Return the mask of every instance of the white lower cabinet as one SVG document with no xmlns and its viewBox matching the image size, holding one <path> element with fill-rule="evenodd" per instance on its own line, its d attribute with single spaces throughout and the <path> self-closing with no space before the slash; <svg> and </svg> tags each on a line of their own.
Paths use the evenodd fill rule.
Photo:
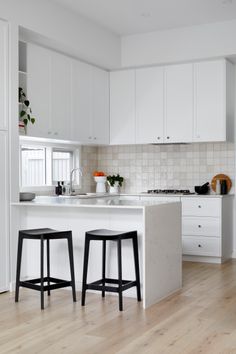
<svg viewBox="0 0 236 354">
<path fill-rule="evenodd" d="M 0 234 L 0 292 L 3 292 L 9 290 L 8 268 L 9 260 L 9 255 L 8 257 L 9 251 L 8 244 L 9 240 L 8 219 L 8 184 L 9 180 L 8 171 L 8 133 L 0 130 L 0 149 L 1 153 L 0 158 L 0 163 L 1 167 L 0 172 L 0 183 L 1 187 L 0 192 L 0 223 L 1 227 Z"/>
<path fill-rule="evenodd" d="M 182 242 L 184 259 L 188 260 L 212 262 L 220 263 L 232 257 L 233 243 L 233 214 L 233 200 L 232 196 L 218 197 L 181 197 L 182 205 Z"/>
<path fill-rule="evenodd" d="M 224 196 L 165 196 L 156 195 L 152 196 L 141 196 L 141 200 L 163 202 L 182 202 L 182 241 L 183 259 L 191 261 L 215 263 L 221 263 L 232 257 L 233 247 L 233 196 L 228 195 Z"/>
<path fill-rule="evenodd" d="M 184 217 L 183 215 L 182 222 L 182 231 L 183 235 L 203 236 L 201 235 L 203 235 L 220 237 L 221 233 L 221 218 L 205 217 Z"/>
<path fill-rule="evenodd" d="M 183 236 L 182 240 L 183 254 L 186 255 L 184 254 L 195 256 L 200 256 L 217 257 L 221 257 L 221 239 L 219 238 L 209 238 L 201 236 L 202 237 L 193 237 Z"/>
</svg>

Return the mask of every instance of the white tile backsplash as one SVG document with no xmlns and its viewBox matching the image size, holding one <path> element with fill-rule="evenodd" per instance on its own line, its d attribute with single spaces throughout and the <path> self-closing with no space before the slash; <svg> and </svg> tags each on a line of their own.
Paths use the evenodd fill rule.
<svg viewBox="0 0 236 354">
<path fill-rule="evenodd" d="M 92 147 L 84 147 L 84 151 L 83 160 L 86 167 L 86 175 L 90 178 L 86 184 L 94 188 L 93 179 L 87 175 L 95 169 L 103 170 L 106 174 L 114 174 L 118 173 L 124 177 L 125 181 L 122 191 L 127 193 L 144 191 L 155 188 L 167 188 L 188 189 L 193 190 L 194 185 L 200 185 L 208 181 L 210 182 L 213 176 L 219 173 L 223 173 L 229 176 L 232 180 L 234 185 L 235 176 L 234 143 L 202 143 L 202 144 L 158 145 L 113 146 L 101 147 L 96 148 Z"/>
</svg>

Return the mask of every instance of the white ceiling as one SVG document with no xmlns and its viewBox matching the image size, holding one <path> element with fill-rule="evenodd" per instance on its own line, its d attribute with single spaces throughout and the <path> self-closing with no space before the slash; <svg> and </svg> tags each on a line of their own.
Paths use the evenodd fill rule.
<svg viewBox="0 0 236 354">
<path fill-rule="evenodd" d="M 126 35 L 182 27 L 231 20 L 236 18 L 236 0 L 50 0 L 53 2 L 61 5 L 79 14 L 113 32 L 119 35 Z"/>
</svg>

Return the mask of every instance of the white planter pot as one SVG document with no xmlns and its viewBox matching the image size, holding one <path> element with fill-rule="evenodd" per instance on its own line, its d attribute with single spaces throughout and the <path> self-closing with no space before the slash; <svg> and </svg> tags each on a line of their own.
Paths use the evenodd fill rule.
<svg viewBox="0 0 236 354">
<path fill-rule="evenodd" d="M 96 193 L 106 193 L 106 185 L 107 177 L 105 176 L 96 176 L 98 177 L 94 177 L 95 182 L 97 183 L 96 188 Z"/>
<path fill-rule="evenodd" d="M 115 182 L 114 186 L 110 186 L 110 193 L 113 194 L 119 194 L 120 191 L 119 182 Z"/>
</svg>

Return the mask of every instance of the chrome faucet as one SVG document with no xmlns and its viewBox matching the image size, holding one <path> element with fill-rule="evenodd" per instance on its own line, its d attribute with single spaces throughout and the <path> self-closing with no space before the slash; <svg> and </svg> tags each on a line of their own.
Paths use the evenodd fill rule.
<svg viewBox="0 0 236 354">
<path fill-rule="evenodd" d="M 78 170 L 81 177 L 83 175 L 82 170 L 81 168 L 75 168 L 71 170 L 70 175 L 70 181 L 69 194 L 72 195 L 76 192 L 75 191 L 73 188 L 73 176 L 74 172 Z"/>
</svg>

